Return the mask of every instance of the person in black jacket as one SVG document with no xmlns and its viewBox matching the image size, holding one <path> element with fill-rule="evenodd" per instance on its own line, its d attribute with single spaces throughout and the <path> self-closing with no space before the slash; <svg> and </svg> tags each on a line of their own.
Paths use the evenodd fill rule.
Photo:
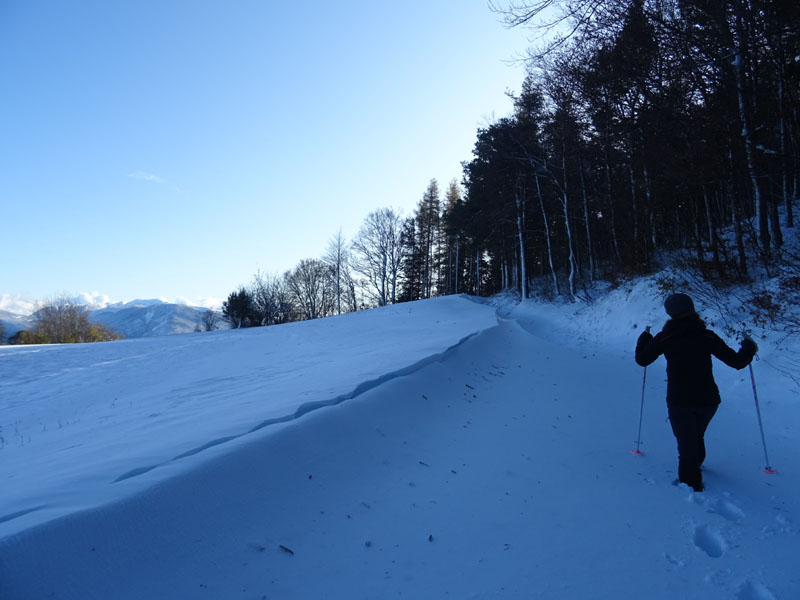
<svg viewBox="0 0 800 600">
<path fill-rule="evenodd" d="M 640 366 L 647 366 L 663 354 L 667 361 L 667 400 L 669 420 L 678 445 L 679 461 L 679 481 L 687 484 L 697 491 L 703 491 L 702 473 L 700 467 L 706 456 L 704 434 L 721 401 L 719 391 L 713 377 L 711 356 L 714 356 L 730 367 L 741 369 L 750 364 L 758 348 L 750 338 L 743 339 L 739 352 L 733 350 L 717 335 L 707 328 L 696 312 L 691 298 L 687 294 L 678 293 L 668 296 L 664 304 L 667 314 L 671 317 L 655 337 L 647 330 L 640 335 L 637 341 L 635 359 Z"/>
</svg>

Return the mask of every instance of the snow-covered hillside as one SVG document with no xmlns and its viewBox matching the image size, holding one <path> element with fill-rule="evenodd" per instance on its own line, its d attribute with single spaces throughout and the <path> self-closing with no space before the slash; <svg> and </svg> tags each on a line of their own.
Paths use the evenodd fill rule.
<svg viewBox="0 0 800 600">
<path fill-rule="evenodd" d="M 761 359 L 754 367 L 774 475 L 767 475 L 748 372 L 715 367 L 724 402 L 707 435 L 706 493 L 674 485 L 677 452 L 666 418 L 663 358 L 647 369 L 642 437 L 644 456 L 634 456 L 644 371 L 633 363 L 632 347 L 643 325 L 664 322 L 656 286 L 642 281 L 591 305 L 546 305 L 533 302 L 501 310 L 460 297 L 440 298 L 321 320 L 260 329 L 133 340 L 91 345 L 0 348 L 0 476 L 6 484 L 0 499 L 0 598 L 33 598 L 673 598 L 790 599 L 800 596 L 800 576 L 795 569 L 800 519 L 797 442 L 798 388 L 773 359 L 792 347 L 761 338 Z"/>
</svg>

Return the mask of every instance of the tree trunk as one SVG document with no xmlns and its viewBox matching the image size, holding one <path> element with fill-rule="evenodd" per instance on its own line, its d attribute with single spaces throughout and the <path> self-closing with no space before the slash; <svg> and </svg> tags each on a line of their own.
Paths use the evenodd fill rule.
<svg viewBox="0 0 800 600">
<path fill-rule="evenodd" d="M 454 276 L 455 282 L 455 293 L 458 294 L 459 292 L 459 273 L 460 269 L 459 254 L 459 237 L 456 237 L 455 262 L 455 272 Z"/>
<path fill-rule="evenodd" d="M 704 251 L 702 245 L 702 236 L 700 230 L 699 209 L 695 206 L 693 218 L 695 245 L 696 255 L 700 268 L 703 269 L 705 260 L 704 257 Z"/>
<path fill-rule="evenodd" d="M 475 260 L 476 270 L 476 295 L 480 296 L 480 251 L 476 249 L 476 256 Z"/>
<path fill-rule="evenodd" d="M 639 235 L 638 212 L 636 189 L 636 181 L 632 157 L 628 165 L 631 196 L 631 205 L 633 217 L 633 235 L 634 249 L 638 245 Z"/>
<path fill-rule="evenodd" d="M 781 156 L 781 184 L 782 194 L 786 215 L 786 228 L 794 228 L 792 197 L 789 187 L 789 169 L 787 135 L 785 108 L 786 99 L 785 88 L 785 65 L 782 56 L 778 66 L 778 94 L 779 116 L 779 129 Z"/>
<path fill-rule="evenodd" d="M 722 276 L 723 272 L 722 266 L 720 262 L 720 258 L 714 221 L 710 203 L 706 189 L 702 188 L 706 219 L 708 239 L 711 247 L 714 265 L 718 273 Z"/>
<path fill-rule="evenodd" d="M 736 244 L 739 261 L 739 269 L 742 277 L 747 277 L 748 273 L 747 257 L 745 250 L 742 222 L 742 216 L 738 200 L 733 192 L 732 173 L 733 175 L 733 152 L 729 145 L 728 152 L 728 159 L 729 169 L 731 176 L 727 178 L 726 188 L 725 191 L 729 199 L 731 212 L 733 220 Z"/>
<path fill-rule="evenodd" d="M 337 307 L 337 314 L 341 315 L 341 271 L 340 264 L 337 260 L 336 273 L 336 285 Z"/>
<path fill-rule="evenodd" d="M 645 215 L 644 222 L 644 228 L 650 227 L 652 232 L 653 217 L 652 219 L 653 209 L 653 203 L 651 183 L 646 161 L 643 165 L 643 181 L 646 201 L 644 211 Z M 650 260 L 651 250 L 648 245 L 647 240 L 647 234 L 643 233 L 642 240 L 644 251 L 644 258 L 647 265 L 650 265 Z M 655 239 L 652 240 L 653 246 L 652 251 L 655 251 Z M 644 149 L 644 137 L 642 133 L 642 146 Z"/>
<path fill-rule="evenodd" d="M 783 237 L 781 229 L 778 208 L 778 203 L 767 198 L 767 203 L 769 210 L 769 217 L 772 235 L 773 243 L 775 250 L 780 250 L 783 244 Z"/>
<path fill-rule="evenodd" d="M 742 125 L 742 136 L 744 141 L 747 166 L 752 188 L 754 201 L 758 219 L 761 250 L 765 257 L 770 257 L 771 239 L 769 229 L 769 211 L 767 205 L 767 198 L 762 194 L 756 169 L 750 120 L 744 92 L 744 61 L 741 47 L 743 43 L 741 33 L 737 38 L 734 65 L 740 121 Z M 742 31 L 741 17 L 737 17 L 738 29 Z"/>
<path fill-rule="evenodd" d="M 607 192 L 607 198 L 610 214 L 610 225 L 612 245 L 618 265 L 622 263 L 621 252 L 620 252 L 616 227 L 615 209 L 612 195 L 611 178 L 611 168 L 609 158 L 606 156 L 605 169 Z"/>
<path fill-rule="evenodd" d="M 521 193 L 518 189 L 516 196 L 517 216 L 517 231 L 519 247 L 520 265 L 520 280 L 521 298 L 523 301 L 527 299 L 527 278 L 523 232 L 523 225 L 525 213 L 524 200 Z"/>
<path fill-rule="evenodd" d="M 587 245 L 587 249 L 589 266 L 589 279 L 593 282 L 595 278 L 594 254 L 592 246 L 592 239 L 590 229 L 590 215 L 582 161 L 581 160 L 579 167 L 581 185 L 583 200 L 583 207 Z"/>
<path fill-rule="evenodd" d="M 574 251 L 574 247 L 571 230 L 569 217 L 568 204 L 567 176 L 566 165 L 565 148 L 562 152 L 562 168 L 564 175 L 564 184 L 562 190 L 562 200 L 568 245 L 569 275 L 568 279 L 569 283 L 570 299 L 574 299 L 575 295 L 575 279 L 576 263 Z"/>
<path fill-rule="evenodd" d="M 560 294 L 557 275 L 554 268 L 552 252 L 550 229 L 541 191 L 538 174 L 535 178 L 540 206 L 544 224 L 547 252 L 548 262 L 553 281 L 554 293 L 557 297 Z"/>
</svg>

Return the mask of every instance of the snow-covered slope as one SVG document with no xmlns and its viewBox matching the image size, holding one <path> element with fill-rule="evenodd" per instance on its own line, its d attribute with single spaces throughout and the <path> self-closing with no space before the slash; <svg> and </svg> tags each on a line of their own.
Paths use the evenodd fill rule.
<svg viewBox="0 0 800 600">
<path fill-rule="evenodd" d="M 546 306 L 530 302 L 496 318 L 492 308 L 453 296 L 322 320 L 263 329 L 125 341 L 91 346 L 0 348 L 0 407 L 4 440 L 0 455 L 0 475 L 9 493 L 0 494 L 0 598 L 23 598 L 673 598 L 789 599 L 798 597 L 800 578 L 795 567 L 800 514 L 797 387 L 768 361 L 773 351 L 767 339 L 755 368 L 770 453 L 778 474 L 766 476 L 748 372 L 716 367 L 724 402 L 708 433 L 707 491 L 699 495 L 675 485 L 676 446 L 665 420 L 663 360 L 648 369 L 642 437 L 644 457 L 634 456 L 644 373 L 632 361 L 632 345 L 644 324 L 661 325 L 659 298 L 645 288 L 621 291 L 609 304 Z"/>
<path fill-rule="evenodd" d="M 271 327 L 94 344 L 0 347 L 0 391 L 3 401 L 0 424 L 3 434 L 0 479 L 15 481 L 0 497 L 0 536 L 78 509 L 91 507 L 123 496 L 188 467 L 204 451 L 255 431 L 296 418 L 318 407 L 333 404 L 432 358 L 466 337 L 497 323 L 492 308 L 460 298 L 399 305 L 328 319 Z M 67 501 L 59 500 L 64 493 L 71 494 Z"/>
</svg>

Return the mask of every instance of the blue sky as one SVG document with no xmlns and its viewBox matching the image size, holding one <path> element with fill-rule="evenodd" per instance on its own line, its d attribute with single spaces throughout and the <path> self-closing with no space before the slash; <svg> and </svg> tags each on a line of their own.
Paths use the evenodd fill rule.
<svg viewBox="0 0 800 600">
<path fill-rule="evenodd" d="M 518 90 L 524 75 L 523 66 L 507 62 L 526 50 L 526 31 L 504 29 L 484 0 L 410 0 L 400 3 L 358 1 L 304 2 L 175 0 L 42 2 L 0 1 L 0 132 L 0 215 L 4 221 L 0 276 L 0 298 L 45 298 L 64 293 L 97 292 L 115 301 L 149 298 L 222 299 L 258 272 L 281 273 L 303 259 L 321 257 L 330 239 L 340 228 L 349 240 L 370 211 L 389 205 L 410 215 L 432 177 L 443 187 L 461 175 L 460 161 L 469 159 L 477 128 L 512 110 L 505 90 Z"/>
</svg>

